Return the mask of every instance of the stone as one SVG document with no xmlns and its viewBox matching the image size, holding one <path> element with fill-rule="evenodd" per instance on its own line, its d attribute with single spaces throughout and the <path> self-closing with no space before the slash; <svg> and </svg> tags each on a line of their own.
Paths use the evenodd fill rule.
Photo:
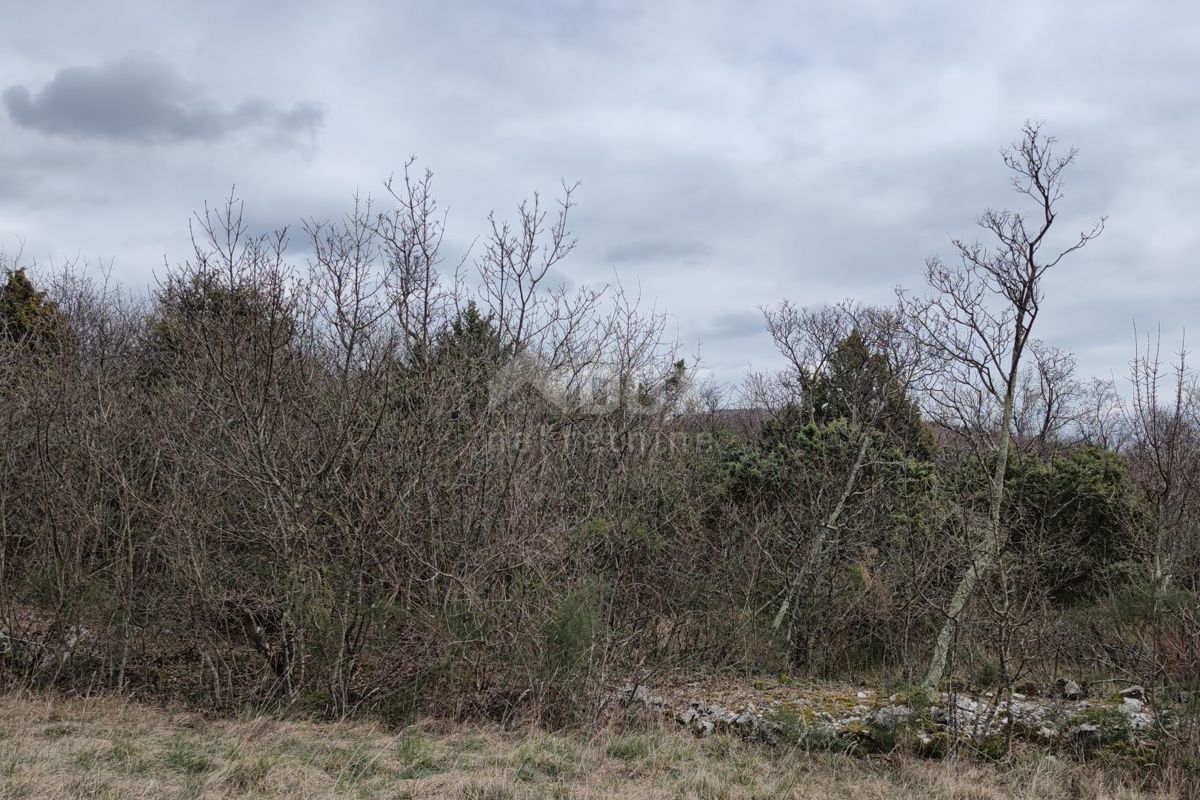
<svg viewBox="0 0 1200 800">
<path fill-rule="evenodd" d="M 1008 699 L 1001 695 L 998 706 L 981 695 L 936 693 L 929 708 L 921 713 L 900 701 L 874 708 L 860 701 L 849 707 L 842 698 L 823 707 L 819 698 L 802 699 L 798 706 L 786 706 L 791 718 L 798 710 L 803 712 L 804 728 L 834 737 L 869 736 L 896 729 L 906 723 L 922 722 L 911 731 L 913 741 L 924 742 L 930 735 L 935 743 L 947 734 L 932 726 L 946 727 L 956 725 L 957 735 L 968 740 L 982 740 L 1004 730 L 1010 718 L 1018 726 L 1016 735 L 1049 747 L 1073 740 L 1088 746 L 1104 744 L 1128 737 L 1135 745 L 1145 738 L 1144 732 L 1172 722 L 1158 719 L 1150 705 L 1132 692 L 1123 693 L 1119 701 L 1080 700 L 1064 706 L 1051 699 L 1033 697 Z M 663 699 L 662 712 L 671 711 L 673 718 L 699 738 L 727 732 L 744 738 L 775 744 L 793 736 L 793 723 L 783 724 L 767 717 L 782 710 L 780 700 L 770 699 L 759 704 L 764 711 L 741 699 L 734 707 L 700 701 L 673 708 Z M 617 696 L 651 706 L 660 698 L 649 690 L 626 685 Z M 1064 679 L 1058 689 L 1069 693 L 1073 688 Z"/>
<path fill-rule="evenodd" d="M 1132 699 L 1145 703 L 1146 699 L 1146 690 L 1140 685 L 1134 685 L 1122 690 L 1118 693 L 1121 698 Z"/>
<path fill-rule="evenodd" d="M 668 701 L 660 695 L 652 693 L 649 688 L 643 685 L 628 685 L 621 688 L 618 692 L 618 696 L 626 705 L 643 705 L 649 707 L 662 707 L 668 705 Z"/>
<path fill-rule="evenodd" d="M 1131 697 L 1125 697 L 1122 701 L 1122 710 L 1128 714 L 1135 714 L 1141 712 L 1144 706 L 1142 700 Z"/>
<path fill-rule="evenodd" d="M 767 720 L 761 720 L 755 732 L 756 737 L 771 744 L 777 743 L 781 737 L 784 731 L 783 726 L 778 723 Z"/>
<path fill-rule="evenodd" d="M 1069 700 L 1080 700 L 1085 697 L 1085 693 L 1081 685 L 1072 679 L 1059 679 L 1058 684 L 1059 694 L 1062 699 Z"/>
<path fill-rule="evenodd" d="M 73 648 L 84 638 L 89 636 L 90 632 L 87 628 L 73 624 L 67 631 L 64 640 L 67 647 Z"/>
<path fill-rule="evenodd" d="M 734 725 L 741 728 L 752 728 L 756 727 L 760 718 L 755 714 L 749 711 L 743 710 L 733 721 Z"/>
<path fill-rule="evenodd" d="M 736 715 L 728 709 L 722 706 L 713 704 L 702 708 L 702 714 L 716 723 L 730 724 L 736 719 Z"/>
<path fill-rule="evenodd" d="M 980 710 L 984 707 L 982 703 L 965 697 L 959 696 L 956 700 L 956 708 L 958 712 L 969 720 L 972 719 L 979 714 Z"/>
<path fill-rule="evenodd" d="M 1132 730 L 1139 731 L 1146 730 L 1152 727 L 1154 723 L 1154 718 L 1148 714 L 1144 713 L 1133 713 L 1129 715 L 1129 725 Z"/>
<path fill-rule="evenodd" d="M 878 727 L 888 729 L 894 728 L 902 723 L 908 722 L 913 716 L 913 711 L 909 706 L 894 705 L 877 709 L 867 715 L 867 722 Z"/>
</svg>

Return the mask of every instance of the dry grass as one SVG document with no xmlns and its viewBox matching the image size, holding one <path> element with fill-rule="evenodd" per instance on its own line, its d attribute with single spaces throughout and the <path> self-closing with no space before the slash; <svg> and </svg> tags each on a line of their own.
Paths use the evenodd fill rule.
<svg viewBox="0 0 1200 800">
<path fill-rule="evenodd" d="M 872 761 L 767 748 L 723 737 L 696 741 L 670 730 L 635 733 L 608 732 L 589 738 L 533 732 L 513 734 L 485 728 L 426 723 L 395 733 L 367 723 L 328 724 L 270 719 L 214 720 L 106 699 L 66 700 L 9 695 L 0 697 L 0 798 L 304 798 L 452 798 L 456 800 L 516 800 L 520 798 L 696 798 L 700 800 L 795 798 L 1002 800 L 1009 798 L 1167 798 L 1175 793 L 1153 794 L 1105 783 L 1102 777 L 1078 765 L 1045 760 L 1028 761 L 1004 769 L 966 762 L 944 763 L 904 759 Z"/>
</svg>

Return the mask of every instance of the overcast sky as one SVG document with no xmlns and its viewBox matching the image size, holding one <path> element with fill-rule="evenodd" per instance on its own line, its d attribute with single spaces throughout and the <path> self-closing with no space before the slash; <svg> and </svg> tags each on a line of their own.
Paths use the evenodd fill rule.
<svg viewBox="0 0 1200 800">
<path fill-rule="evenodd" d="M 1133 329 L 1161 326 L 1172 343 L 1197 321 L 1200 175 L 1200 4 L 1180 2 L 823 2 L 440 2 L 318 3 L 0 2 L 0 247 L 43 265 L 69 258 L 108 263 L 121 281 L 140 288 L 188 253 L 187 222 L 192 211 L 237 189 L 256 228 L 341 215 L 356 192 L 371 193 L 412 154 L 434 171 L 438 197 L 449 209 L 450 249 L 467 247 L 492 209 L 503 215 L 534 190 L 552 193 L 563 179 L 580 183 L 573 225 L 581 246 L 561 269 L 564 280 L 583 286 L 620 280 L 672 314 L 682 343 L 724 380 L 776 363 L 757 309 L 786 297 L 801 303 L 889 299 L 896 284 L 918 287 L 927 255 L 951 256 L 950 236 L 973 236 L 973 221 L 982 208 L 1014 203 L 998 154 L 1027 118 L 1044 118 L 1049 131 L 1081 151 L 1062 206 L 1061 233 L 1067 237 L 1107 214 L 1108 231 L 1051 276 L 1039 336 L 1077 353 L 1082 374 L 1119 374 L 1132 353 Z"/>
</svg>

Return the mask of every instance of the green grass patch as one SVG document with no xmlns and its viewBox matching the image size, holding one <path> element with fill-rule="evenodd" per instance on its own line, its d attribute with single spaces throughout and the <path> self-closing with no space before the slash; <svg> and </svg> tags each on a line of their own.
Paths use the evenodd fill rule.
<svg viewBox="0 0 1200 800">
<path fill-rule="evenodd" d="M 418 779 L 441 773 L 446 770 L 440 759 L 438 759 L 428 738 L 419 731 L 409 731 L 400 738 L 396 745 L 396 755 L 404 764 L 399 773 L 402 778 L 411 779 Z"/>
<path fill-rule="evenodd" d="M 653 750 L 651 740 L 647 736 L 635 734 L 626 734 L 611 741 L 606 749 L 607 756 L 626 762 L 648 758 Z"/>
<path fill-rule="evenodd" d="M 209 756 L 199 744 L 181 736 L 176 736 L 171 742 L 163 758 L 164 764 L 170 769 L 176 772 L 187 775 L 201 775 L 211 771 L 216 766 Z"/>
</svg>

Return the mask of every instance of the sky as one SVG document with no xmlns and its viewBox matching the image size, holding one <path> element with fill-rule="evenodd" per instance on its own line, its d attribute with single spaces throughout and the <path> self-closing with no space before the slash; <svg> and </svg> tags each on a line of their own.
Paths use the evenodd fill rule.
<svg viewBox="0 0 1200 800">
<path fill-rule="evenodd" d="M 455 262 L 485 230 L 487 213 L 511 217 L 519 201 L 537 191 L 552 197 L 564 181 L 579 184 L 570 227 L 580 244 L 555 277 L 574 287 L 619 282 L 671 317 L 671 333 L 720 381 L 778 365 L 759 310 L 785 299 L 813 305 L 849 298 L 888 303 L 897 285 L 920 290 L 926 257 L 953 258 L 952 237 L 976 238 L 975 218 L 987 207 L 1019 207 L 998 154 L 1028 119 L 1041 119 L 1064 146 L 1078 147 L 1056 231 L 1066 241 L 1105 215 L 1105 234 L 1050 273 L 1036 336 L 1076 353 L 1080 376 L 1121 376 L 1134 352 L 1134 330 L 1158 330 L 1171 348 L 1200 317 L 1200 223 L 1200 4 L 1177 1 L 1003 2 L 712 2 L 543 0 L 341 3 L 0 2 L 0 249 L 42 266 L 76 261 L 142 291 L 189 253 L 188 222 L 194 211 L 237 191 L 256 230 L 342 216 L 357 194 L 376 194 L 410 156 L 434 172 L 435 195 L 449 212 L 447 252 Z"/>
</svg>

